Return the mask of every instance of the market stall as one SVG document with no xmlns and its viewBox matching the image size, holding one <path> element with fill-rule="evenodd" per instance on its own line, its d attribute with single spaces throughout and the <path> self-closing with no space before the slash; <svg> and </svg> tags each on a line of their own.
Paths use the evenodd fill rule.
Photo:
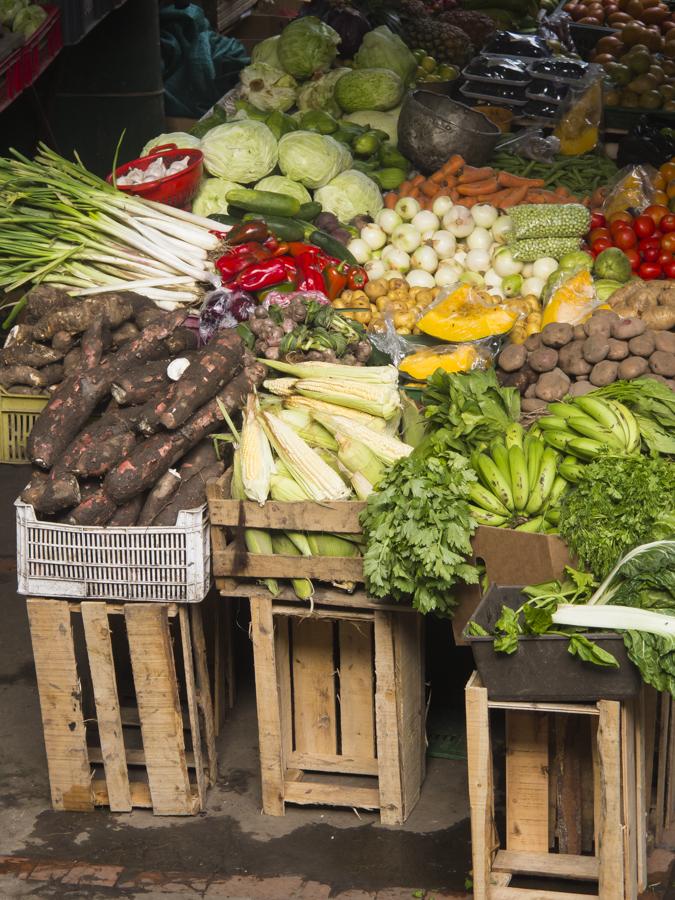
<svg viewBox="0 0 675 900">
<path fill-rule="evenodd" d="M 670 114 L 672 14 L 663 4 L 568 4 L 555 12 L 514 1 L 503 11 L 472 4 L 404 2 L 393 12 L 372 4 L 337 9 L 318 3 L 255 47 L 238 85 L 189 132 L 159 135 L 103 181 L 48 148 L 0 160 L 0 188 L 7 202 L 0 234 L 0 284 L 8 293 L 0 381 L 6 397 L 42 397 L 43 412 L 23 427 L 21 450 L 35 468 L 17 505 L 20 591 L 28 595 L 39 676 L 60 657 L 71 683 L 79 664 L 67 625 L 82 615 L 94 678 L 93 699 L 101 747 L 91 753 L 83 708 L 68 735 L 69 707 L 44 722 L 55 806 L 74 808 L 61 791 L 64 734 L 77 761 L 77 808 L 151 806 L 155 813 L 193 813 L 204 807 L 220 713 L 214 715 L 209 660 L 217 657 L 214 691 L 221 695 L 230 646 L 220 625 L 204 634 L 200 607 L 249 601 L 253 644 L 263 811 L 282 816 L 288 803 L 378 810 L 384 824 L 404 823 L 423 789 L 425 770 L 424 616 L 452 621 L 455 645 L 470 643 L 477 666 L 466 692 L 475 896 L 518 897 L 518 876 L 595 880 L 599 897 L 634 897 L 647 883 L 647 834 L 659 842 L 674 819 L 672 699 L 675 695 L 675 389 L 675 142 L 658 117 Z M 119 703 L 112 649 L 96 630 L 115 609 L 128 639 L 149 787 L 118 783 L 122 712 L 102 723 L 105 702 Z M 495 838 L 490 710 L 506 710 L 508 792 L 504 841 Z M 161 750 L 146 716 L 155 701 L 163 707 L 175 789 L 169 802 L 155 770 Z M 609 115 L 618 103 L 647 113 L 618 134 Z M 63 647 L 44 646 L 51 615 L 65 626 Z M 96 765 L 103 765 L 107 788 L 85 786 Z M 192 739 L 174 728 L 183 701 Z M 50 704 L 47 678 L 39 685 L 44 712 Z"/>
</svg>

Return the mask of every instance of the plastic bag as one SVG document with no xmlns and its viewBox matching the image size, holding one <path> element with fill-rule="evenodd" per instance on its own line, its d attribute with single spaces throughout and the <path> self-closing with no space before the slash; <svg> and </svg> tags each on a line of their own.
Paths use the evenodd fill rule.
<svg viewBox="0 0 675 900">
<path fill-rule="evenodd" d="M 619 212 L 632 211 L 638 212 L 651 205 L 654 194 L 653 179 L 657 173 L 653 167 L 648 165 L 627 166 L 619 172 L 616 177 L 610 184 L 602 209 L 602 214 L 607 218 Z"/>
<path fill-rule="evenodd" d="M 287 307 L 295 300 L 301 300 L 306 303 L 315 302 L 321 305 L 328 305 L 330 302 L 324 293 L 313 291 L 299 291 L 283 292 L 272 289 L 266 293 L 262 306 L 267 309 L 274 305 L 283 308 Z"/>
<path fill-rule="evenodd" d="M 417 381 L 423 381 L 435 372 L 439 368 L 447 372 L 465 372 L 477 369 L 484 369 L 491 366 L 499 349 L 499 341 L 492 338 L 481 341 L 440 345 L 432 347 L 421 347 L 416 344 L 416 349 L 409 353 L 398 365 L 399 371 Z"/>
<path fill-rule="evenodd" d="M 559 270 L 551 281 L 549 298 L 544 306 L 542 320 L 542 328 L 551 323 L 567 323 L 574 326 L 584 322 L 602 302 L 598 298 L 591 273 L 588 268 L 580 268 L 576 271 Z"/>
<path fill-rule="evenodd" d="M 239 324 L 248 320 L 255 310 L 256 302 L 252 295 L 240 290 L 217 289 L 206 295 L 200 310 L 199 319 L 199 340 L 204 344 L 208 342 L 218 330 L 226 328 L 234 328 Z"/>
<path fill-rule="evenodd" d="M 604 69 L 598 65 L 590 65 L 584 77 L 580 79 L 579 84 L 571 85 L 566 99 L 560 106 L 560 110 L 553 133 L 560 141 L 560 153 L 565 156 L 583 155 L 596 148 L 599 144 L 603 110 L 603 90 L 605 74 Z"/>
<path fill-rule="evenodd" d="M 520 157 L 549 164 L 555 163 L 555 158 L 560 151 L 560 140 L 552 135 L 547 137 L 542 129 L 534 127 L 524 130 L 500 143 L 498 151 L 511 153 Z"/>
<path fill-rule="evenodd" d="M 458 284 L 440 292 L 436 300 L 425 309 L 416 324 L 421 332 L 444 341 L 462 343 L 504 334 L 510 331 L 519 316 L 518 312 L 503 302 L 501 298 L 468 284 Z"/>
</svg>

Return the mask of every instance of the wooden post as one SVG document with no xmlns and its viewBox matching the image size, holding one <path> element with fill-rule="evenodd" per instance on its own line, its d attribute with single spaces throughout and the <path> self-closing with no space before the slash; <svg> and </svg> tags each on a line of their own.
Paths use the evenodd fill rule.
<svg viewBox="0 0 675 900">
<path fill-rule="evenodd" d="M 373 702 L 374 680 L 373 635 L 373 627 L 370 623 L 342 621 L 338 624 L 339 634 L 340 661 L 339 665 L 341 744 L 343 754 L 360 758 L 375 758 L 375 726 Z"/>
<path fill-rule="evenodd" d="M 548 808 L 549 746 L 548 716 L 544 713 L 539 714 L 528 712 L 506 711 L 506 846 L 508 850 L 519 850 L 533 852 L 549 852 L 549 812 Z"/>
<path fill-rule="evenodd" d="M 377 746 L 379 765 L 379 785 L 381 820 L 383 824 L 398 825 L 404 821 L 403 798 L 401 778 L 400 739 L 398 729 L 398 718 L 396 704 L 396 681 L 392 614 L 387 612 L 375 612 L 374 619 L 376 690 L 375 699 Z"/>
<path fill-rule="evenodd" d="M 616 701 L 600 700 L 598 706 L 600 715 L 597 734 L 599 770 L 601 793 L 601 814 L 599 830 L 599 844 L 598 855 L 600 859 L 599 878 L 599 896 L 604 900 L 624 900 L 625 880 L 622 818 L 623 814 L 621 790 L 621 704 Z"/>
<path fill-rule="evenodd" d="M 473 900 L 488 900 L 492 858 L 497 844 L 494 826 L 494 802 L 492 784 L 492 759 L 487 690 L 475 684 L 476 672 L 465 689 L 469 797 L 470 803 L 473 882 Z"/>
<path fill-rule="evenodd" d="M 207 755 L 209 779 L 211 785 L 215 783 L 217 776 L 217 757 L 215 745 L 215 731 L 213 705 L 212 704 L 206 650 L 206 643 L 204 634 L 201 608 L 199 604 L 191 604 L 190 609 L 190 618 L 195 654 L 195 677 L 197 702 L 203 717 Z"/>
<path fill-rule="evenodd" d="M 199 718 L 199 709 L 195 684 L 194 666 L 192 644 L 190 633 L 190 624 L 188 611 L 185 606 L 181 606 L 179 613 L 179 619 L 182 651 L 185 680 L 185 686 L 190 724 L 198 794 L 201 808 L 205 805 L 206 791 L 206 784 L 202 751 L 201 732 Z"/>
</svg>

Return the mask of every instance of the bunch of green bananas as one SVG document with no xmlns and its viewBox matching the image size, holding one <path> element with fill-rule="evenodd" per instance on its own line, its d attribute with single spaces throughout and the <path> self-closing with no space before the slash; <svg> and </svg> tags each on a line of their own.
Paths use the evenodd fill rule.
<svg viewBox="0 0 675 900">
<path fill-rule="evenodd" d="M 540 419 L 537 424 L 547 444 L 551 447 L 585 461 L 590 461 L 600 454 L 610 452 L 626 455 L 640 452 L 640 433 L 638 424 L 632 412 L 618 401 L 585 395 L 566 402 L 549 403 L 548 409 L 551 414 Z"/>
<path fill-rule="evenodd" d="M 512 423 L 506 430 L 503 440 L 497 439 L 490 444 L 489 451 L 472 454 L 471 461 L 480 481 L 471 484 L 469 491 L 471 513 L 478 524 L 509 528 L 527 532 L 554 531 L 559 517 L 558 502 L 569 483 L 558 473 L 558 453 L 551 447 L 546 447 L 541 436 L 535 433 L 526 433 L 518 423 Z"/>
</svg>

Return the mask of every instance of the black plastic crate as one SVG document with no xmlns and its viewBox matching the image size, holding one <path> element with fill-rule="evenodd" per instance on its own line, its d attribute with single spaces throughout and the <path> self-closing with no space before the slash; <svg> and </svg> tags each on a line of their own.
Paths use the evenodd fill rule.
<svg viewBox="0 0 675 900">
<path fill-rule="evenodd" d="M 602 37 L 616 34 L 617 30 L 608 26 L 597 26 L 577 23 L 572 21 L 570 16 L 570 24 L 569 29 L 571 37 L 574 42 L 577 51 L 584 60 L 588 60 L 591 53 L 599 41 Z M 564 6 L 569 0 L 563 0 L 556 9 L 555 14 L 564 13 Z"/>
<path fill-rule="evenodd" d="M 518 650 L 513 655 L 494 651 L 492 637 L 476 637 L 469 634 L 467 629 L 466 635 L 470 643 L 479 674 L 491 700 L 538 702 L 594 702 L 601 699 L 620 700 L 638 696 L 642 682 L 639 671 L 629 659 L 622 637 L 615 633 L 586 632 L 586 636 L 615 657 L 619 663 L 619 668 L 606 668 L 582 661 L 568 652 L 568 638 L 560 636 L 524 636 L 520 638 Z M 471 620 L 490 632 L 501 615 L 502 605 L 516 610 L 525 600 L 521 587 L 492 585 L 485 594 Z"/>
</svg>

